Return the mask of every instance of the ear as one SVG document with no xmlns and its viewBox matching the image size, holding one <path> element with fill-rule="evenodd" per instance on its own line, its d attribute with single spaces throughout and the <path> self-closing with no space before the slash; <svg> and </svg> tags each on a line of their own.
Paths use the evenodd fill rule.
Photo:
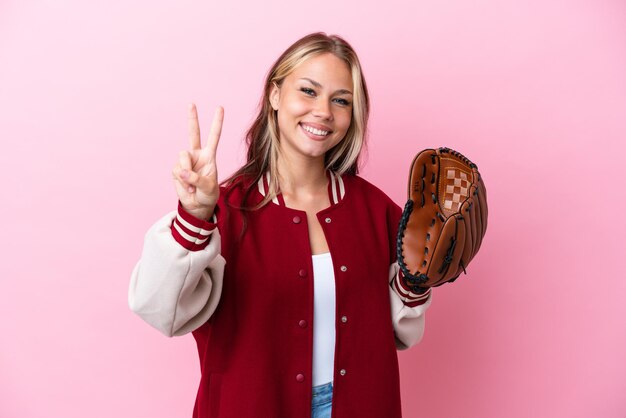
<svg viewBox="0 0 626 418">
<path fill-rule="evenodd" d="M 274 82 L 273 82 L 269 96 L 269 100 L 272 107 L 276 112 L 278 110 L 280 95 L 280 90 L 276 83 Z"/>
</svg>

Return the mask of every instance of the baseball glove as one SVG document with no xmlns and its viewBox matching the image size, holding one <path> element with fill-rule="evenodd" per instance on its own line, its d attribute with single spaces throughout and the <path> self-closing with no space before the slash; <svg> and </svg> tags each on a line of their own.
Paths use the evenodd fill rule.
<svg viewBox="0 0 626 418">
<path fill-rule="evenodd" d="M 399 226 L 397 240 L 397 259 L 406 285 L 415 293 L 420 294 L 435 286 L 454 281 L 468 265 L 479 250 L 487 225 L 487 209 L 486 190 L 476 165 L 458 152 L 447 148 L 425 149 L 416 155 L 411 165 L 408 186 L 408 200 L 404 208 Z"/>
</svg>

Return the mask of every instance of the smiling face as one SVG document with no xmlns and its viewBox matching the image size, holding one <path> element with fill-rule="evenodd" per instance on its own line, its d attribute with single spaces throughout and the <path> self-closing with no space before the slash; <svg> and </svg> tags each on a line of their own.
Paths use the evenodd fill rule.
<svg viewBox="0 0 626 418">
<path fill-rule="evenodd" d="M 331 53 L 326 53 L 306 59 L 284 79 L 280 87 L 274 85 L 269 96 L 272 108 L 277 111 L 277 118 L 280 137 L 281 152 L 289 158 L 298 155 L 313 158 L 322 158 L 327 151 L 335 146 L 345 137 L 352 119 L 352 98 L 353 82 L 348 64 Z"/>
</svg>

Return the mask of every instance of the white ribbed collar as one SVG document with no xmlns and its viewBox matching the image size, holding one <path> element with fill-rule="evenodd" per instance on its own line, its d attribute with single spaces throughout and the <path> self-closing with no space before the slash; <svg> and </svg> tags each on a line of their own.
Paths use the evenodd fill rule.
<svg viewBox="0 0 626 418">
<path fill-rule="evenodd" d="M 342 200 L 344 199 L 346 192 L 344 182 L 341 176 L 328 169 L 326 172 L 329 181 L 328 186 L 329 199 L 332 205 L 338 204 Z M 257 183 L 259 193 L 264 197 L 269 189 L 270 175 L 269 170 L 261 177 Z M 280 206 L 286 206 L 282 194 L 280 193 L 272 199 L 273 203 Z"/>
</svg>

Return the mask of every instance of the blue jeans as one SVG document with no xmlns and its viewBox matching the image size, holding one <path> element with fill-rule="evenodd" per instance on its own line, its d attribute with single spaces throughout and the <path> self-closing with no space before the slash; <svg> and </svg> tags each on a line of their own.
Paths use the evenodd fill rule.
<svg viewBox="0 0 626 418">
<path fill-rule="evenodd" d="M 330 383 L 312 387 L 312 418 L 331 418 L 332 394 L 332 382 L 328 382 Z"/>
</svg>

